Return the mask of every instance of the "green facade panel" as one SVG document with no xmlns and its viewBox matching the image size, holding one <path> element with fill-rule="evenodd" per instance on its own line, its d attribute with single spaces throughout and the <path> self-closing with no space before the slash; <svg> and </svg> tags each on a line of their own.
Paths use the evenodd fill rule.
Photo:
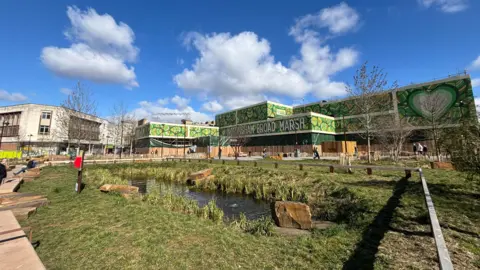
<svg viewBox="0 0 480 270">
<path fill-rule="evenodd" d="M 401 117 L 407 118 L 410 123 L 416 126 L 428 126 L 434 121 L 443 124 L 455 124 L 459 122 L 462 117 L 466 117 L 471 118 L 476 117 L 475 112 L 475 107 L 473 93 L 470 79 L 461 79 L 441 83 L 426 85 L 424 86 L 397 92 L 398 110 Z"/>
</svg>

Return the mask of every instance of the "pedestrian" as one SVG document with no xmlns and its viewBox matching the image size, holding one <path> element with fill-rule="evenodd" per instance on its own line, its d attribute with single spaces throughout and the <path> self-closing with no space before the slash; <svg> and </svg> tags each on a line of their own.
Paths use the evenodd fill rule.
<svg viewBox="0 0 480 270">
<path fill-rule="evenodd" d="M 427 153 L 428 149 L 426 144 L 424 145 L 423 146 L 423 155 L 426 156 L 427 156 Z"/>
<path fill-rule="evenodd" d="M 7 176 L 6 158 L 5 160 L 4 158 L 0 164 L 0 186 L 3 182 L 3 181 Z"/>
<path fill-rule="evenodd" d="M 318 147 L 314 147 L 314 151 L 313 149 L 314 154 L 314 158 L 312 159 L 320 159 L 319 154 L 317 148 Z"/>
<path fill-rule="evenodd" d="M 28 163 L 27 162 L 27 166 L 21 167 L 23 168 L 18 171 L 19 172 L 14 173 L 14 175 L 18 175 L 18 174 L 26 172 L 29 169 L 31 169 L 36 167 L 37 163 L 34 159 L 27 159 Z"/>
<path fill-rule="evenodd" d="M 354 148 L 354 156 L 358 156 L 358 149 L 356 145 Z"/>
<path fill-rule="evenodd" d="M 423 146 L 419 143 L 417 146 L 417 151 L 418 155 L 422 155 L 423 151 Z"/>
<path fill-rule="evenodd" d="M 266 148 L 264 148 L 262 153 L 264 160 L 266 157 L 267 153 Z"/>
<path fill-rule="evenodd" d="M 219 151 L 218 154 L 220 160 L 222 156 L 222 149 L 223 148 L 219 147 Z"/>
<path fill-rule="evenodd" d="M 413 151 L 416 156 L 417 153 L 417 145 L 415 142 L 413 145 Z"/>
</svg>

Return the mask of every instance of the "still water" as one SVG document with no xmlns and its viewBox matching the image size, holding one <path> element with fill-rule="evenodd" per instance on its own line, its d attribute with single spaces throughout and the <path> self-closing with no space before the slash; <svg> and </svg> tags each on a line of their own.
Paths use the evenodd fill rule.
<svg viewBox="0 0 480 270">
<path fill-rule="evenodd" d="M 176 183 L 157 180 L 131 180 L 128 185 L 139 187 L 139 192 L 143 194 L 147 193 L 154 189 L 158 188 L 162 191 L 171 191 L 175 194 L 196 200 L 201 208 L 211 200 L 215 200 L 217 206 L 223 210 L 225 217 L 237 219 L 242 211 L 248 219 L 256 219 L 261 217 L 270 215 L 270 204 L 262 200 L 257 200 L 250 196 L 235 194 L 227 194 L 220 191 L 204 191 Z"/>
</svg>

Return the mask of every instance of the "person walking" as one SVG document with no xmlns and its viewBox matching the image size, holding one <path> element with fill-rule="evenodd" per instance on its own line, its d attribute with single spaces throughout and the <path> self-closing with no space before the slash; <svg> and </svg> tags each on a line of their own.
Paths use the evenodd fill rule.
<svg viewBox="0 0 480 270">
<path fill-rule="evenodd" d="M 423 155 L 426 156 L 427 156 L 427 153 L 428 149 L 426 144 L 424 144 L 423 147 Z"/>
<path fill-rule="evenodd" d="M 222 149 L 223 148 L 219 147 L 218 156 L 220 160 L 222 156 Z"/>
<path fill-rule="evenodd" d="M 316 159 L 320 159 L 319 153 L 318 152 L 317 147 L 314 147 L 313 154 L 314 152 L 314 156 L 313 159 L 315 160 Z"/>
<path fill-rule="evenodd" d="M 266 157 L 266 152 L 267 154 L 266 148 L 264 148 L 262 153 L 264 160 Z"/>
<path fill-rule="evenodd" d="M 414 155 L 417 155 L 417 145 L 415 142 L 413 145 L 413 151 Z"/>
<path fill-rule="evenodd" d="M 423 153 L 423 146 L 419 143 L 417 146 L 417 151 L 418 155 L 422 155 Z"/>
<path fill-rule="evenodd" d="M 7 176 L 7 170 L 6 163 L 6 159 L 3 159 L 1 163 L 0 164 L 0 186 L 3 182 L 3 181 Z"/>
</svg>

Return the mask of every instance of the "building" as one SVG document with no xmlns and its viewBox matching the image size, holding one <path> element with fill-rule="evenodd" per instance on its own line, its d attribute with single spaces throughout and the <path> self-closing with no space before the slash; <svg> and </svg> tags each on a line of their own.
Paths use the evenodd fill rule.
<svg viewBox="0 0 480 270">
<path fill-rule="evenodd" d="M 210 122 L 203 124 L 197 123 L 193 123 L 190 121 L 182 120 L 182 124 L 150 122 L 144 119 L 139 121 L 135 136 L 135 142 L 136 152 L 141 153 L 153 153 L 162 156 L 164 155 L 169 156 L 171 155 L 180 156 L 187 152 L 189 147 L 196 146 L 205 146 L 218 137 L 218 127 L 212 126 L 214 123 Z"/>
<path fill-rule="evenodd" d="M 60 154 L 60 153 L 76 147 L 79 145 L 90 153 L 103 153 L 108 143 L 112 143 L 116 140 L 111 136 L 112 132 L 112 125 L 106 120 L 95 116 L 74 112 L 67 112 L 62 108 L 57 106 L 34 104 L 23 104 L 19 105 L 6 106 L 0 107 L 0 125 L 2 125 L 0 132 L 1 142 L 0 150 L 18 150 L 29 153 L 31 155 Z"/>
<path fill-rule="evenodd" d="M 364 144 L 365 140 L 359 135 L 364 133 L 359 120 L 362 116 L 354 104 L 354 97 L 340 100 L 322 101 L 296 106 L 290 106 L 269 101 L 263 102 L 216 115 L 215 119 L 216 127 L 209 127 L 208 131 L 201 127 L 156 123 L 145 124 L 137 135 L 137 139 L 141 139 L 143 148 L 155 148 L 161 145 L 170 146 L 174 142 L 181 142 L 175 146 L 183 147 L 183 140 L 186 146 L 196 141 L 203 146 L 210 146 L 208 152 L 216 154 L 219 146 L 241 144 L 243 152 L 261 152 L 263 148 L 268 148 L 268 152 L 291 152 L 295 149 L 300 148 L 302 152 L 310 152 L 314 147 L 326 142 L 333 142 L 347 140 Z M 450 128 L 459 126 L 461 120 L 478 121 L 476 113 L 470 75 L 462 75 L 404 87 L 380 93 L 374 97 L 378 100 L 372 117 L 379 119 L 384 118 L 392 121 L 407 120 L 414 130 L 411 141 L 428 140 L 427 131 L 432 128 L 432 113 L 425 104 L 435 98 L 436 103 L 432 107 L 435 111 L 435 120 L 440 128 Z M 182 139 L 185 127 L 187 131 L 186 138 Z M 194 133 L 190 130 L 202 130 Z"/>
</svg>

